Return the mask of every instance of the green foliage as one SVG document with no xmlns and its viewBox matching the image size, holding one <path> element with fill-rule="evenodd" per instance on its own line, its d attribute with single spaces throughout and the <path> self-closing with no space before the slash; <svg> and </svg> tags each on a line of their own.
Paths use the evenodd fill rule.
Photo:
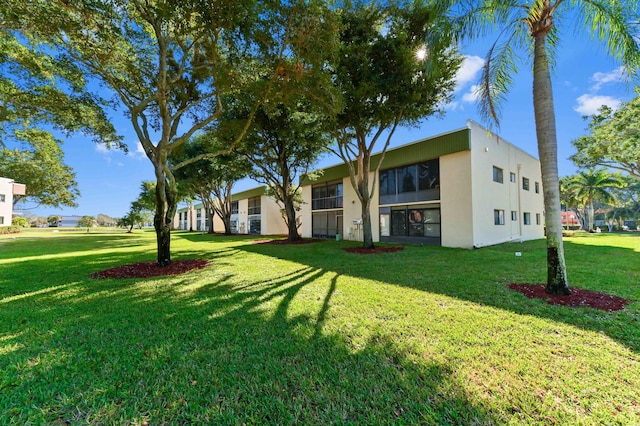
<svg viewBox="0 0 640 426">
<path fill-rule="evenodd" d="M 381 166 L 386 150 L 397 127 L 415 125 L 424 119 L 438 113 L 451 97 L 455 84 L 455 75 L 461 63 L 461 57 L 456 50 L 449 23 L 439 3 L 422 4 L 402 1 L 394 3 L 354 1 L 345 1 L 341 10 L 340 50 L 337 61 L 332 67 L 334 81 L 344 100 L 344 109 L 337 115 L 332 133 L 337 145 L 334 151 L 348 166 L 352 185 L 362 205 L 363 243 L 366 248 L 373 247 L 369 208 L 371 196 L 375 188 L 375 179 L 369 183 L 369 172 Z M 387 136 L 382 149 L 378 148 L 383 154 L 378 165 L 370 165 L 370 157 L 379 139 L 387 131 Z"/>
<path fill-rule="evenodd" d="M 11 149 L 7 147 L 0 147 L 0 176 L 11 176 L 15 181 L 26 185 L 26 195 L 14 195 L 14 205 L 18 203 L 32 203 L 36 205 L 56 207 L 66 206 L 73 207 L 77 206 L 76 198 L 80 195 L 73 170 L 64 163 L 64 154 L 60 146 L 62 142 L 52 137 L 49 132 L 33 129 L 29 129 L 21 131 L 16 131 L 16 136 L 23 144 L 22 148 Z"/>
<path fill-rule="evenodd" d="M 223 151 L 226 144 L 218 140 L 214 132 L 207 132 L 197 135 L 170 156 L 170 162 L 174 164 L 184 163 L 185 164 L 174 172 L 181 194 L 185 198 L 196 198 L 200 200 L 208 213 L 209 221 L 209 232 L 213 232 L 213 214 L 217 214 L 222 220 L 227 234 L 231 233 L 230 221 L 231 209 L 231 189 L 236 181 L 248 176 L 251 166 L 247 158 L 236 152 L 228 154 L 220 154 L 213 157 L 206 157 L 206 155 Z M 196 158 L 203 158 L 193 162 L 189 161 Z"/>
<path fill-rule="evenodd" d="M 0 414 L 14 424 L 290 424 L 563 425 L 638 424 L 640 329 L 638 323 L 640 288 L 629 283 L 640 283 L 638 235 L 586 235 L 567 239 L 566 248 L 575 285 L 633 300 L 623 312 L 553 306 L 508 290 L 507 282 L 534 283 L 544 281 L 545 241 L 529 241 L 471 250 L 410 246 L 397 253 L 363 256 L 342 251 L 353 242 L 328 242 L 291 246 L 254 243 L 254 239 L 175 233 L 174 259 L 208 259 L 211 267 L 181 275 L 139 279 L 91 280 L 89 273 L 154 258 L 155 233 L 68 235 L 48 232 L 2 239 L 0 254 L 0 380 Z"/>
<path fill-rule="evenodd" d="M 561 31 L 566 26 L 575 25 L 578 31 L 589 34 L 591 38 L 604 44 L 608 53 L 622 63 L 629 74 L 636 74 L 640 63 L 640 47 L 637 42 L 640 3 L 636 0 L 590 1 L 583 0 L 554 2 L 544 1 L 529 2 L 490 0 L 458 0 L 452 2 L 458 34 L 462 40 L 486 35 L 497 29 L 499 34 L 487 53 L 479 87 L 480 111 L 487 122 L 499 123 L 501 106 L 506 101 L 508 92 L 513 82 L 513 76 L 518 72 L 522 62 L 534 60 L 534 41 L 536 36 L 545 35 L 546 57 L 553 65 L 555 61 L 556 49 L 563 36 L 570 36 L 574 31 Z"/>
<path fill-rule="evenodd" d="M 22 226 L 14 225 L 10 225 L 12 226 L 0 226 L 0 234 L 13 234 L 20 233 L 22 230 Z"/>
<path fill-rule="evenodd" d="M 89 232 L 89 228 L 94 227 L 98 225 L 96 218 L 92 216 L 82 216 L 78 222 L 76 226 L 79 228 L 87 228 L 87 232 Z"/>
<path fill-rule="evenodd" d="M 589 134 L 578 138 L 571 142 L 577 151 L 571 158 L 578 167 L 588 167 L 601 166 L 621 170 L 640 178 L 640 89 L 637 89 L 637 96 L 629 102 L 623 103 L 617 112 L 606 106 L 601 107 L 599 113 L 590 117 L 590 122 L 588 126 Z"/>
<path fill-rule="evenodd" d="M 51 226 L 57 226 L 60 221 L 62 220 L 61 216 L 57 215 L 49 215 L 47 219 L 47 223 Z"/>
<path fill-rule="evenodd" d="M 251 93 L 257 105 L 282 92 L 301 74 L 322 74 L 326 67 L 324 43 L 330 42 L 334 34 L 329 5 L 320 0 L 290 3 L 250 0 L 196 0 L 192 2 L 177 1 L 105 0 L 69 2 L 65 0 L 55 0 L 21 6 L 21 11 L 29 11 L 30 22 L 46 22 L 48 25 L 34 25 L 27 29 L 37 37 L 51 41 L 57 61 L 72 64 L 90 78 L 99 80 L 102 85 L 97 92 L 102 93 L 105 87 L 113 94 L 130 119 L 137 136 L 153 166 L 156 178 L 155 224 L 158 238 L 158 261 L 162 266 L 170 263 L 170 230 L 178 200 L 178 190 L 168 160 L 169 155 L 196 134 L 215 122 L 223 110 L 221 94 Z M 252 78 L 256 68 L 269 70 L 269 78 L 256 80 Z M 227 149 L 231 150 L 244 135 L 245 127 Z"/>
<path fill-rule="evenodd" d="M 17 226 L 21 228 L 26 228 L 30 227 L 30 225 L 27 219 L 23 217 L 17 216 L 12 218 L 11 226 Z"/>
<path fill-rule="evenodd" d="M 11 140 L 21 140 L 20 132 L 34 132 L 45 133 L 49 139 L 53 137 L 41 127 L 49 124 L 66 133 L 77 132 L 92 136 L 96 142 L 119 146 L 121 142 L 104 110 L 108 105 L 106 100 L 88 91 L 87 80 L 82 70 L 73 63 L 56 57 L 50 34 L 45 34 L 41 29 L 46 28 L 48 32 L 55 32 L 61 23 L 57 19 L 55 2 L 3 2 L 0 9 L 0 66 L 4 70 L 0 75 L 0 145 L 8 145 Z"/>
<path fill-rule="evenodd" d="M 620 176 L 612 174 L 604 169 L 597 169 L 581 172 L 576 175 L 567 177 L 563 181 L 566 193 L 570 194 L 569 197 L 588 209 L 588 217 L 587 230 L 593 230 L 594 210 L 594 201 L 600 201 L 611 205 L 615 204 L 616 201 L 611 191 L 612 188 L 621 188 L 625 186 L 625 183 Z"/>
</svg>

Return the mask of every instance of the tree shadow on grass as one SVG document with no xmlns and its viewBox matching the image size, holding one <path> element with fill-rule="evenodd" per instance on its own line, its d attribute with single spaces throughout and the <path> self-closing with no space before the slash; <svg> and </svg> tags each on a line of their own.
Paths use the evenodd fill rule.
<svg viewBox="0 0 640 426">
<path fill-rule="evenodd" d="M 549 305 L 538 299 L 527 299 L 522 295 L 506 288 L 511 283 L 546 283 L 546 248 L 544 240 L 531 242 L 507 244 L 476 250 L 451 249 L 439 247 L 408 246 L 401 252 L 368 256 L 346 253 L 340 248 L 354 244 L 349 242 L 329 242 L 302 248 L 296 247 L 247 244 L 238 248 L 246 251 L 296 262 L 314 268 L 328 270 L 340 275 L 357 277 L 448 296 L 510 311 L 523 315 L 531 315 L 562 322 L 584 329 L 607 334 L 635 352 L 640 353 L 640 271 L 631 267 L 640 255 L 632 250 L 618 247 L 588 246 L 565 241 L 565 247 L 570 279 L 588 289 L 612 294 L 632 300 L 625 311 L 609 313 L 586 308 L 572 308 Z M 521 257 L 514 256 L 514 252 L 521 252 Z"/>
<path fill-rule="evenodd" d="M 435 361 L 414 362 L 388 335 L 375 331 L 357 345 L 344 334 L 323 329 L 339 277 L 334 272 L 303 265 L 280 276 L 244 282 L 231 275 L 213 270 L 155 281 L 117 280 L 76 280 L 74 276 L 54 282 L 62 288 L 4 302 L 0 317 L 0 411 L 17 423 L 120 423 L 181 424 L 200 423 L 225 424 L 488 424 L 498 422 L 483 406 L 470 400 L 449 366 Z M 314 309 L 302 309 L 294 302 L 311 294 L 325 294 L 313 302 Z M 70 268 L 73 259 L 60 260 Z"/>
</svg>

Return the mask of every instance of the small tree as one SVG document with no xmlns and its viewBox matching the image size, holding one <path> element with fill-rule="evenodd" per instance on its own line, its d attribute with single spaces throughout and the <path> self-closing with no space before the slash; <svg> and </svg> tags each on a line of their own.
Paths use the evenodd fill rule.
<svg viewBox="0 0 640 426">
<path fill-rule="evenodd" d="M 27 219 L 23 217 L 18 216 L 12 218 L 12 226 L 22 227 L 23 228 L 27 228 L 30 226 L 28 221 Z"/>
<path fill-rule="evenodd" d="M 426 5 L 408 2 L 393 3 L 346 1 L 341 12 L 342 24 L 338 62 L 332 67 L 335 84 L 341 92 L 345 103 L 344 110 L 338 115 L 332 135 L 338 144 L 334 151 L 348 166 L 351 183 L 361 203 L 364 248 L 374 248 L 370 215 L 371 198 L 375 191 L 377 175 L 392 137 L 399 126 L 417 125 L 419 121 L 439 112 L 449 99 L 455 85 L 454 79 L 462 59 L 456 52 L 443 10 L 438 9 L 436 2 Z M 371 164 L 371 155 L 377 143 L 386 134 L 378 164 Z M 369 174 L 375 171 L 372 182 Z"/>
<path fill-rule="evenodd" d="M 600 201 L 610 204 L 614 204 L 615 200 L 610 190 L 612 188 L 620 188 L 625 185 L 624 181 L 619 177 L 614 175 L 603 169 L 584 171 L 568 179 L 567 186 L 568 190 L 573 192 L 575 199 L 579 200 L 586 206 L 587 214 L 587 223 L 586 230 L 593 231 L 594 215 L 594 201 Z"/>
<path fill-rule="evenodd" d="M 82 216 L 80 220 L 78 221 L 77 226 L 78 228 L 82 228 L 86 227 L 87 229 L 87 233 L 89 233 L 90 228 L 93 227 L 97 226 L 97 221 L 95 217 L 91 216 Z"/>
<path fill-rule="evenodd" d="M 201 201 L 207 214 L 209 233 L 214 233 L 213 221 L 215 213 L 221 218 L 227 235 L 231 235 L 231 191 L 235 182 L 247 176 L 250 169 L 250 164 L 246 158 L 238 154 L 218 155 L 213 158 L 204 158 L 176 170 L 175 175 L 181 192 L 187 197 L 195 197 Z M 208 152 L 217 152 L 223 150 L 223 145 L 216 138 L 212 132 L 207 132 L 196 136 L 180 149 L 173 153 L 169 160 L 173 163 L 185 162 L 189 159 L 203 156 Z"/>
<path fill-rule="evenodd" d="M 49 215 L 47 219 L 48 225 L 51 227 L 57 227 L 61 221 L 62 220 L 61 216 L 57 215 Z"/>
<path fill-rule="evenodd" d="M 298 180 L 301 175 L 306 173 L 315 162 L 320 154 L 325 151 L 331 142 L 326 127 L 326 120 L 323 111 L 314 107 L 312 103 L 301 98 L 295 105 L 273 104 L 264 105 L 256 113 L 253 124 L 239 151 L 250 160 L 253 167 L 251 174 L 254 179 L 267 185 L 270 194 L 283 208 L 283 218 L 288 230 L 288 241 L 300 240 L 301 236 L 298 232 L 299 224 L 296 219 L 296 213 L 299 209 L 300 194 Z"/>
</svg>

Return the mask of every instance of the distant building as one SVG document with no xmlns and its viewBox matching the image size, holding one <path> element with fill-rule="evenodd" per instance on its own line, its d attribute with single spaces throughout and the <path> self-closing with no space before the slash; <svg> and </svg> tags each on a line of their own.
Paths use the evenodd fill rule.
<svg viewBox="0 0 640 426">
<path fill-rule="evenodd" d="M 68 216 L 61 216 L 61 220 L 58 223 L 58 227 L 66 227 L 70 228 L 77 227 L 78 224 L 82 217 L 82 216 L 75 215 L 72 215 Z"/>
<path fill-rule="evenodd" d="M 8 178 L 0 177 L 0 226 L 10 226 L 12 222 L 12 217 L 14 216 L 13 205 L 14 195 L 25 195 L 26 191 L 26 185 L 17 183 L 13 180 Z"/>
<path fill-rule="evenodd" d="M 281 207 L 273 198 L 267 195 L 265 186 L 262 186 L 237 193 L 232 195 L 231 216 L 231 232 L 235 234 L 278 235 L 287 234 L 288 230 L 281 213 Z M 202 204 L 196 204 L 190 207 L 185 207 L 177 210 L 173 223 L 175 229 L 209 232 L 207 221 L 207 214 Z M 214 219 L 214 232 L 225 232 L 223 221 L 215 214 Z"/>
</svg>

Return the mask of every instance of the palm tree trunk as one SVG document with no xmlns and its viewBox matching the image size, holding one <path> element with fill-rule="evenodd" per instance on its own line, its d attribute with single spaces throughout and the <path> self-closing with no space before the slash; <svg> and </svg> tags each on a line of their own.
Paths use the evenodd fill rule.
<svg viewBox="0 0 640 426">
<path fill-rule="evenodd" d="M 589 198 L 588 203 L 588 227 L 587 231 L 592 231 L 594 228 L 594 209 L 593 198 Z"/>
<path fill-rule="evenodd" d="M 560 196 L 557 159 L 557 141 L 555 115 L 548 57 L 546 51 L 546 31 L 540 31 L 534 35 L 535 43 L 533 82 L 534 110 L 539 155 L 540 159 L 544 201 L 547 244 L 547 267 L 548 273 L 546 291 L 551 294 L 566 295 L 570 294 L 566 272 L 562 233 Z"/>
</svg>

